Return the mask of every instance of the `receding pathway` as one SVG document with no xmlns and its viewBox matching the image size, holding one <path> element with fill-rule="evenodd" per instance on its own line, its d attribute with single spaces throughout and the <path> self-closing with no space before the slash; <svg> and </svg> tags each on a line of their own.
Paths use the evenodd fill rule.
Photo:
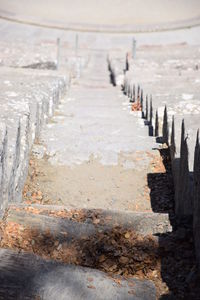
<svg viewBox="0 0 200 300">
<path fill-rule="evenodd" d="M 158 150 L 152 150 L 155 146 L 153 138 L 148 137 L 148 129 L 138 115 L 140 112 L 131 112 L 128 99 L 123 94 L 120 88 L 113 87 L 110 82 L 105 52 L 94 52 L 91 57 L 88 66 L 84 71 L 80 80 L 75 81 L 66 97 L 60 105 L 55 115 L 43 130 L 41 136 L 42 143 L 45 147 L 47 157 L 36 161 L 38 173 L 35 183 L 29 182 L 29 184 L 34 184 L 43 194 L 43 203 L 63 204 L 69 207 L 99 208 L 112 209 L 149 211 L 151 207 L 147 179 L 147 174 L 152 173 L 155 166 L 160 161 Z"/>
<path fill-rule="evenodd" d="M 123 94 L 120 88 L 113 87 L 110 81 L 105 52 L 98 51 L 91 54 L 89 62 L 80 79 L 73 81 L 70 89 L 62 100 L 54 116 L 42 130 L 40 141 L 33 146 L 33 156 L 30 161 L 29 175 L 24 190 L 25 203 L 11 205 L 6 214 L 2 227 L 1 248 L 11 248 L 10 252 L 1 250 L 0 256 L 3 280 L 0 286 L 0 292 L 4 297 L 8 283 L 12 294 L 26 297 L 41 296 L 45 299 L 69 299 L 91 299 L 92 295 L 96 299 L 156 299 L 156 294 L 163 294 L 168 290 L 160 271 L 160 260 L 158 255 L 159 241 L 154 235 L 168 232 L 172 229 L 167 214 L 159 214 L 152 212 L 152 189 L 148 190 L 149 178 L 157 172 L 165 172 L 158 150 L 152 150 L 157 146 L 152 138 L 148 136 L 148 129 L 141 118 L 141 112 L 132 112 L 129 101 Z M 137 276 L 137 279 L 124 279 L 118 275 Z M 26 289 L 21 287 L 29 273 Z M 87 267 L 102 271 L 116 277 L 111 277 L 99 271 L 93 271 Z M 102 293 L 102 280 L 106 288 Z M 18 262 L 26 267 L 19 269 Z M 20 251 L 24 250 L 32 254 L 26 254 Z M 76 264 L 72 268 L 67 264 Z M 32 273 L 32 268 L 32 262 L 35 267 Z M 80 283 L 77 287 L 77 277 Z M 10 273 L 13 277 L 10 281 Z"/>
</svg>

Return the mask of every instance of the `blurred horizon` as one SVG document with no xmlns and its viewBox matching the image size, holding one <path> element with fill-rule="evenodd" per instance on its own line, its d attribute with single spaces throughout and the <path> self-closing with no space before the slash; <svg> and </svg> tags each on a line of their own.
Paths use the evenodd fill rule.
<svg viewBox="0 0 200 300">
<path fill-rule="evenodd" d="M 67 0 L 33 0 L 0 0 L 0 14 L 6 14 L 12 18 L 24 21 L 32 20 L 45 21 L 55 24 L 64 23 L 90 25 L 106 25 L 110 26 L 131 25 L 137 26 L 142 25 L 146 25 L 183 22 L 186 20 L 196 19 L 200 19 L 200 0 L 175 0 L 150 0 L 146 1 L 136 0 L 85 0 L 84 2 L 80 0 L 75 0 L 71 1 Z"/>
</svg>

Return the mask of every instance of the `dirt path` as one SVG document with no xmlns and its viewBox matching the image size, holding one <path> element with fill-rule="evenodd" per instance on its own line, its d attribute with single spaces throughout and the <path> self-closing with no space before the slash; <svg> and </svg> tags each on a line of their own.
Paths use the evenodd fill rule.
<svg viewBox="0 0 200 300">
<path fill-rule="evenodd" d="M 121 90 L 112 86 L 109 81 L 109 73 L 107 69 L 106 55 L 99 52 L 92 57 L 87 68 L 83 73 L 82 78 L 73 84 L 67 96 L 63 100 L 56 113 L 41 133 L 41 145 L 34 145 L 29 175 L 25 188 L 24 195 L 26 200 L 30 200 L 31 195 L 40 191 L 42 203 L 66 205 L 70 208 L 98 208 L 137 211 L 152 211 L 148 176 L 152 173 L 163 173 L 165 170 L 158 150 L 152 150 L 156 145 L 152 137 L 148 137 L 147 128 L 139 117 L 138 112 L 132 113 L 130 108 L 129 101 L 123 94 Z M 43 158 L 34 158 L 44 154 Z"/>
</svg>

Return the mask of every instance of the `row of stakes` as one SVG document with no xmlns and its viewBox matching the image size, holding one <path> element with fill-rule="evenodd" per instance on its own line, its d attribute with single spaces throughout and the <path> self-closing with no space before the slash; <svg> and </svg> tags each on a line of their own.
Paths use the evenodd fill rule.
<svg viewBox="0 0 200 300">
<path fill-rule="evenodd" d="M 158 110 L 156 110 L 155 117 L 155 122 L 154 127 L 153 124 L 153 107 L 152 96 L 151 94 L 149 98 L 147 94 L 146 96 L 146 100 L 145 109 L 144 108 L 144 102 L 143 89 L 140 88 L 139 84 L 136 89 L 135 85 L 134 83 L 132 88 L 130 84 L 129 85 L 125 84 L 124 87 L 124 94 L 130 99 L 130 103 L 139 103 L 139 105 L 141 113 L 141 117 L 146 120 L 146 124 L 153 127 L 153 132 L 152 130 L 152 136 L 158 137 L 159 135 L 159 123 Z M 165 105 L 163 117 L 162 128 L 162 143 L 167 145 L 168 147 L 169 145 L 169 130 L 168 119 L 167 106 Z M 172 118 L 171 132 L 170 143 L 170 148 L 172 148 L 173 159 L 176 152 L 175 141 L 175 132 L 174 115 Z M 184 143 L 188 144 L 187 143 L 187 140 L 188 136 L 185 137 L 185 130 L 184 119 L 182 120 L 181 131 L 181 147 L 182 149 Z M 199 140 L 199 130 L 197 130 L 197 144 Z"/>
<path fill-rule="evenodd" d="M 143 89 L 140 88 L 140 85 L 137 86 L 137 89 L 134 84 L 132 88 L 131 85 L 126 85 L 125 83 L 124 90 L 124 94 L 127 95 L 130 100 L 131 101 L 129 102 L 133 104 L 133 110 L 138 110 L 141 111 L 141 117 L 146 120 L 146 123 L 149 127 L 149 135 L 158 137 L 159 135 L 159 125 L 158 112 L 156 109 L 155 120 L 155 124 L 153 128 L 153 111 L 152 96 L 148 97 L 148 95 L 146 95 L 146 100 L 145 111 L 144 108 L 144 102 Z M 165 126 L 163 125 L 165 141 L 168 140 L 168 128 L 167 113 L 167 109 L 165 106 L 164 116 L 164 120 L 163 124 L 165 124 Z M 134 105 L 135 103 L 137 104 L 136 109 L 134 109 Z"/>
<path fill-rule="evenodd" d="M 194 155 L 193 180 L 192 187 L 192 192 L 189 192 L 191 183 L 189 168 L 188 157 L 189 155 L 187 141 L 188 137 L 185 133 L 185 124 L 183 118 L 181 126 L 181 135 L 180 160 L 178 170 L 178 177 L 175 188 L 175 199 L 178 199 L 175 205 L 176 214 L 180 215 L 184 215 L 188 209 L 194 217 L 194 224 L 196 219 L 200 220 L 200 149 L 199 130 L 197 130 L 196 143 Z M 158 140 L 167 145 L 170 151 L 172 166 L 174 161 L 176 152 L 175 135 L 175 120 L 173 115 L 172 119 L 170 140 L 169 144 L 169 128 L 168 119 L 167 106 L 165 106 L 164 110 L 162 126 L 162 135 L 163 136 L 159 137 L 159 123 L 158 110 L 156 110 L 155 115 L 155 122 L 153 126 L 153 109 L 152 96 L 146 96 L 146 104 L 144 110 L 144 102 L 143 89 L 140 88 L 140 85 L 137 86 L 129 84 L 126 80 L 123 88 L 124 94 L 128 96 L 132 104 L 137 102 L 141 104 L 140 105 L 141 116 L 145 121 L 146 125 L 150 127 L 149 134 L 158 138 Z M 195 219 L 195 214 L 199 215 Z"/>
</svg>

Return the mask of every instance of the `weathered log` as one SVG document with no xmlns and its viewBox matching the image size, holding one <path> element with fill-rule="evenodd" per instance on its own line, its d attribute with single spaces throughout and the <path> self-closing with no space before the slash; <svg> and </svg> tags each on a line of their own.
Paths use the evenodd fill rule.
<svg viewBox="0 0 200 300">
<path fill-rule="evenodd" d="M 156 292 L 154 284 L 150 281 L 147 280 L 131 279 L 126 280 L 120 277 L 117 277 L 121 284 L 117 284 L 113 278 L 100 271 L 94 270 L 87 268 L 59 263 L 55 261 L 50 261 L 42 259 L 36 255 L 23 252 L 19 253 L 18 252 L 6 249 L 0 249 L 0 299 L 14 300 L 35 299 L 51 300 L 92 299 L 97 299 L 101 300 L 108 299 L 127 299 L 156 300 Z"/>
<path fill-rule="evenodd" d="M 144 235 L 167 232 L 172 230 L 168 214 L 163 214 L 148 212 L 125 212 L 117 210 L 113 210 L 89 209 L 90 210 L 84 209 L 81 210 L 85 216 L 85 221 L 79 222 L 74 221 L 67 217 L 63 219 L 56 217 L 50 217 L 48 213 L 52 210 L 57 211 L 62 210 L 71 211 L 64 206 L 32 205 L 31 207 L 41 210 L 41 214 L 35 215 L 24 211 L 16 211 L 16 209 L 25 209 L 30 206 L 23 204 L 16 205 L 10 207 L 7 220 L 18 223 L 27 227 L 37 228 L 40 231 L 45 232 L 48 228 L 54 235 L 58 235 L 64 231 L 68 232 L 68 237 L 78 238 L 82 235 L 88 235 L 95 233 L 98 227 L 102 230 L 112 229 L 117 224 L 123 228 L 129 228 L 135 231 L 136 233 Z M 99 221 L 99 226 L 94 226 L 91 216 L 94 215 Z"/>
<path fill-rule="evenodd" d="M 7 222 L 13 222 L 22 225 L 26 228 L 37 229 L 39 233 L 45 234 L 48 230 L 51 235 L 57 238 L 63 238 L 63 233 L 67 233 L 67 239 L 71 240 L 72 239 L 79 239 L 83 236 L 90 236 L 95 234 L 96 232 L 95 226 L 92 224 L 82 223 L 74 221 L 69 219 L 65 219 L 44 215 L 29 213 L 25 211 L 18 211 L 13 209 L 9 211 L 7 218 Z"/>
</svg>

